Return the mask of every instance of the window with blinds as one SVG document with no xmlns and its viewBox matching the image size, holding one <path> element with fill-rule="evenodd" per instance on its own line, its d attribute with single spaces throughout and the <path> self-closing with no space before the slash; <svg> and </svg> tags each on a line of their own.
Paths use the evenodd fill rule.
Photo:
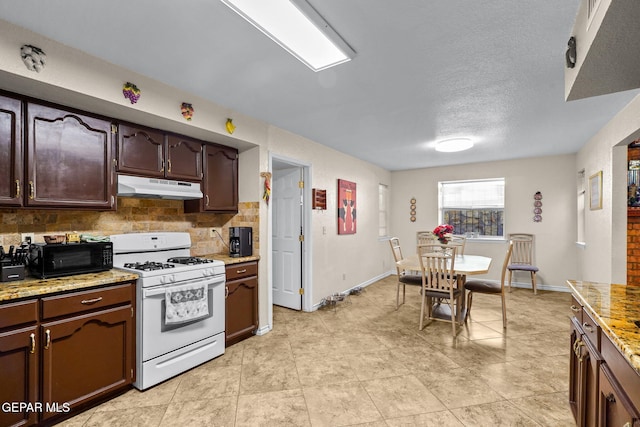
<svg viewBox="0 0 640 427">
<path fill-rule="evenodd" d="M 440 223 L 451 224 L 454 228 L 453 234 L 471 235 L 479 237 L 504 237 L 504 190 L 505 182 L 504 178 L 493 179 L 458 181 L 439 182 L 439 201 Z"/>
</svg>

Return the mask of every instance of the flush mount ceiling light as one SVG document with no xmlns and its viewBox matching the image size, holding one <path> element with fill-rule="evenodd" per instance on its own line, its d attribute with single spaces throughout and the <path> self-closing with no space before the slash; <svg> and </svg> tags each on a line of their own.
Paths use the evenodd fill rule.
<svg viewBox="0 0 640 427">
<path fill-rule="evenodd" d="M 266 35 L 314 71 L 319 71 L 349 61 L 354 57 L 355 53 L 348 45 L 312 7 L 304 0 L 220 0 Z"/>
<path fill-rule="evenodd" d="M 440 141 L 436 143 L 435 150 L 441 152 L 454 152 L 463 151 L 469 149 L 474 145 L 472 141 L 468 138 L 454 138 Z"/>
</svg>

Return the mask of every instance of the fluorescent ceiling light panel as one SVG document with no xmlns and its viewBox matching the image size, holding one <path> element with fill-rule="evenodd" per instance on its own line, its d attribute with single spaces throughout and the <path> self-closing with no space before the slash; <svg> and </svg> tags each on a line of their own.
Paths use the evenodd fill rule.
<svg viewBox="0 0 640 427">
<path fill-rule="evenodd" d="M 220 0 L 225 4 L 290 53 L 314 71 L 319 71 L 349 61 L 356 54 L 316 11 L 305 0 Z"/>
<path fill-rule="evenodd" d="M 441 152 L 454 152 L 463 151 L 471 148 L 474 144 L 470 139 L 466 138 L 456 138 L 454 139 L 443 140 L 436 143 L 435 150 Z"/>
</svg>

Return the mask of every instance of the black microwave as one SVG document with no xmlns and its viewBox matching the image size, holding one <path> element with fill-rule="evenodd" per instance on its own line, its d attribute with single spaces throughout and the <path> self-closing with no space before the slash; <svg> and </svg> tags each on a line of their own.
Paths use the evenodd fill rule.
<svg viewBox="0 0 640 427">
<path fill-rule="evenodd" d="M 87 242 L 85 243 L 49 244 L 34 244 L 30 245 L 28 266 L 31 275 L 41 278 L 49 278 L 104 271 L 113 269 L 113 242 Z"/>
</svg>

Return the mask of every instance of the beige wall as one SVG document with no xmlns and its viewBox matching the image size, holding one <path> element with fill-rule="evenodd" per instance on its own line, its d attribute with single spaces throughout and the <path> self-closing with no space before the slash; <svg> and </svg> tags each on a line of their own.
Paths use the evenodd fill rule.
<svg viewBox="0 0 640 427">
<path fill-rule="evenodd" d="M 536 239 L 536 262 L 540 269 L 538 280 L 542 286 L 563 287 L 565 280 L 579 276 L 576 267 L 577 251 L 575 244 L 576 235 L 575 222 L 576 214 L 575 155 L 555 156 L 424 169 L 392 173 L 391 205 L 392 233 L 399 237 L 405 253 L 415 253 L 416 232 L 423 230 L 431 231 L 438 223 L 438 181 L 493 178 L 505 177 L 505 233 L 523 232 L 534 234 Z M 471 241 L 466 246 L 465 253 L 490 256 L 494 260 L 487 278 L 499 281 L 506 247 L 505 242 L 485 241 Z M 533 196 L 538 190 L 543 194 L 543 221 L 536 224 L 533 220 Z M 416 223 L 410 221 L 409 202 L 415 196 L 417 203 Z M 517 275 L 513 281 L 527 283 L 528 275 Z"/>
<path fill-rule="evenodd" d="M 585 210 L 585 249 L 579 253 L 578 263 L 583 280 L 619 283 L 626 283 L 626 191 L 627 187 L 626 176 L 626 146 L 640 136 L 640 97 L 636 97 L 588 142 L 577 154 L 576 170 L 584 169 L 587 178 L 600 170 L 603 172 L 603 208 L 599 210 Z"/>
</svg>

